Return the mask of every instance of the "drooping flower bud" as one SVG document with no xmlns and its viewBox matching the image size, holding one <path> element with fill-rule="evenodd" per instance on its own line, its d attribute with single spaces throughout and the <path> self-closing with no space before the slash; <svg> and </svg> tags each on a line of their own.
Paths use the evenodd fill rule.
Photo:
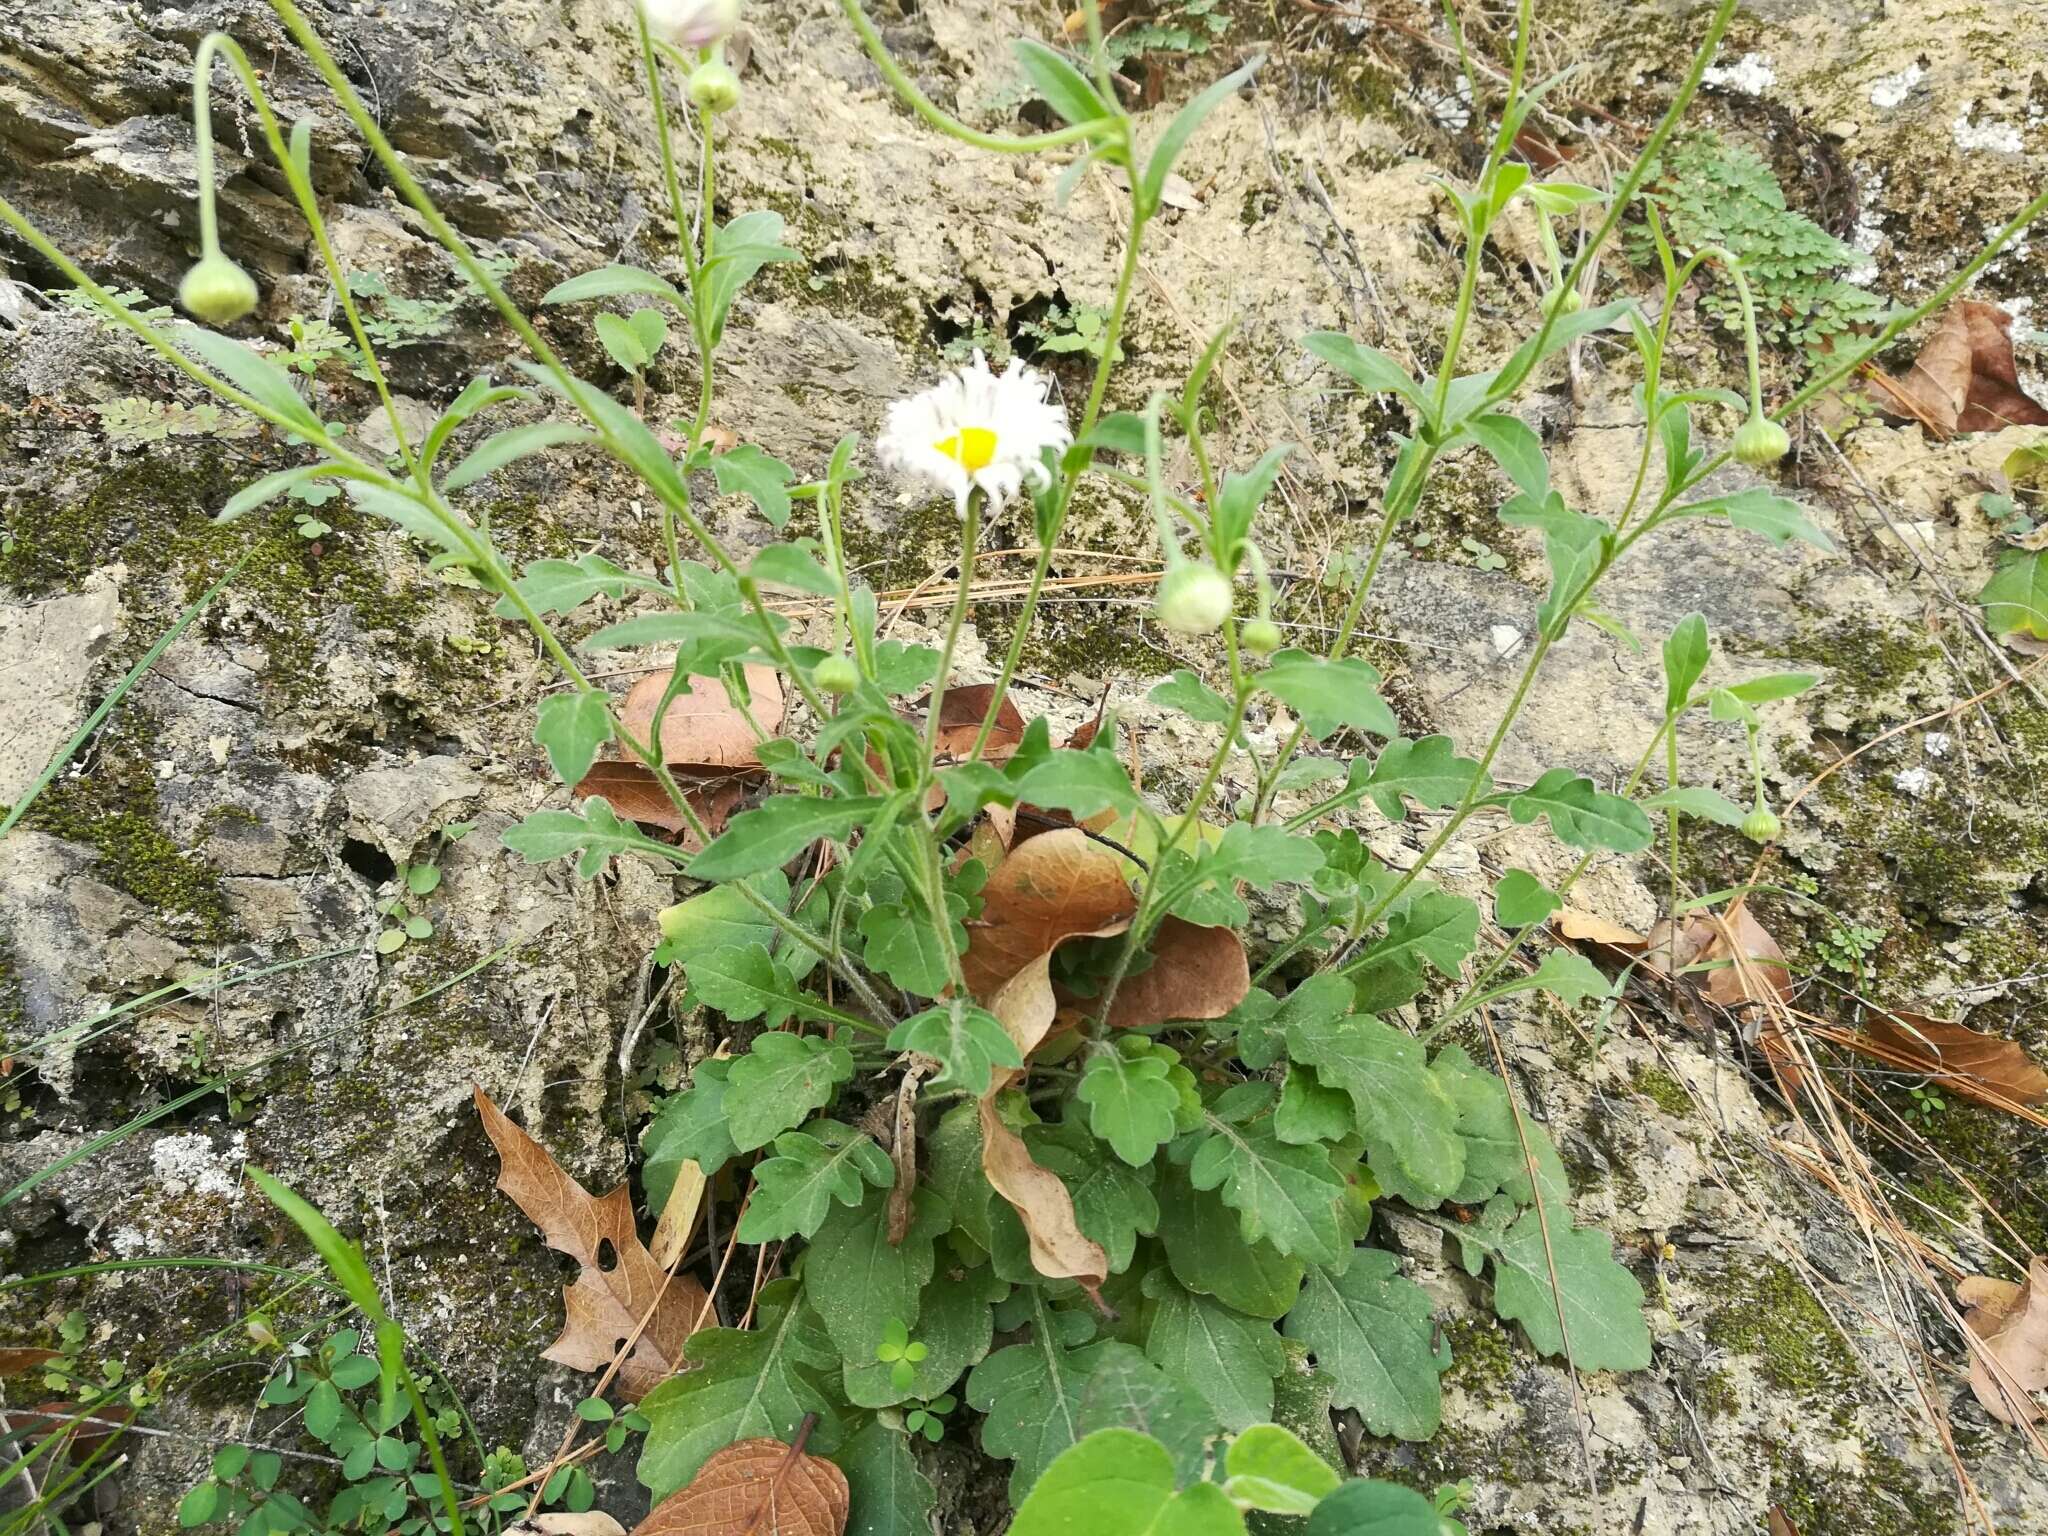
<svg viewBox="0 0 2048 1536">
<path fill-rule="evenodd" d="M 1247 621 L 1240 630 L 1240 637 L 1246 649 L 1256 656 L 1265 657 L 1277 650 L 1282 642 L 1282 635 L 1278 625 L 1269 619 L 1260 618 Z"/>
<path fill-rule="evenodd" d="M 1742 821 L 1739 829 L 1749 839 L 1758 843 L 1768 843 L 1776 839 L 1782 830 L 1780 820 L 1771 810 L 1759 803 Z"/>
<path fill-rule="evenodd" d="M 1558 313 L 1569 314 L 1578 312 L 1583 308 L 1584 300 L 1577 288 L 1557 288 L 1544 295 L 1540 305 L 1546 316 Z"/>
<path fill-rule="evenodd" d="M 188 313 L 208 325 L 225 325 L 241 318 L 253 310 L 259 298 L 257 284 L 242 267 L 222 254 L 215 252 L 204 256 L 187 271 L 179 287 L 179 303 Z"/>
<path fill-rule="evenodd" d="M 637 0 L 654 37 L 680 47 L 695 48 L 709 47 L 727 37 L 737 24 L 740 0 Z"/>
<path fill-rule="evenodd" d="M 1155 614 L 1169 631 L 1192 637 L 1214 633 L 1231 610 L 1234 600 L 1230 581 L 1211 565 L 1188 563 L 1171 568 L 1160 581 L 1155 600 Z"/>
<path fill-rule="evenodd" d="M 1754 467 L 1765 467 L 1782 459 L 1789 450 L 1790 440 L 1785 428 L 1778 423 L 1759 414 L 1753 414 L 1735 434 L 1733 442 L 1734 457 L 1742 463 Z"/>
<path fill-rule="evenodd" d="M 693 106 L 713 114 L 730 111 L 739 105 L 743 89 L 736 72 L 721 59 L 714 58 L 698 65 L 689 76 L 687 86 L 688 96 Z"/>
<path fill-rule="evenodd" d="M 830 695 L 843 696 L 852 693 L 859 682 L 859 675 L 854 662 L 843 654 L 834 654 L 819 660 L 813 671 L 813 681 L 820 691 Z"/>
</svg>

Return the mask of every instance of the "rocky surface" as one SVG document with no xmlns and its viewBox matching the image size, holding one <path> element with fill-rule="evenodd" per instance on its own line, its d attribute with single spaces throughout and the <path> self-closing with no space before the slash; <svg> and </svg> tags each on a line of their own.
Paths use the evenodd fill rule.
<svg viewBox="0 0 2048 1536">
<path fill-rule="evenodd" d="M 233 1118 L 209 1095 L 48 1175 L 1 1213 L 9 1272 L 170 1254 L 301 1263 L 301 1244 L 239 1179 L 245 1162 L 274 1170 L 366 1243 L 407 1327 L 466 1398 L 487 1440 L 546 1455 L 581 1387 L 537 1358 L 559 1322 L 556 1268 L 506 1201 L 467 1098 L 480 1081 L 594 1189 L 625 1178 L 646 1093 L 691 1046 L 683 1020 L 644 1033 L 654 912 L 676 893 L 642 866 L 585 885 L 504 852 L 498 834 L 549 793 L 529 714 L 547 669 L 475 593 L 437 581 L 405 541 L 329 504 L 312 539 L 284 503 L 226 529 L 209 522 L 226 495 L 291 452 L 234 419 L 202 420 L 188 387 L 123 337 L 44 291 L 55 274 L 0 240 L 0 803 L 13 797 L 183 606 L 232 568 L 235 578 L 8 841 L 0 867 L 0 1006 L 15 1067 L 0 1174 L 20 1182 L 226 1067 L 237 1073 Z M 1899 1318 L 1922 1336 L 1961 1460 L 2001 1531 L 2048 1530 L 2048 1474 L 1963 1389 L 1954 1333 L 1875 1267 L 1857 1225 L 1775 1149 L 1786 1134 L 1727 1037 L 1707 1042 L 1649 1010 L 1590 1034 L 1538 1013 L 1501 1019 L 1514 1075 L 1651 1296 L 1659 1359 L 1647 1373 L 1573 1383 L 1492 1322 L 1434 1228 L 1388 1215 L 1386 1234 L 1440 1301 L 1455 1356 L 1443 1435 L 1425 1448 L 1365 1444 L 1369 1466 L 1478 1485 L 1473 1531 L 1754 1532 L 1776 1502 L 1810 1535 L 1964 1529 L 1957 1486 L 1908 1375 Z M 1270 53 L 1256 91 L 1224 105 L 1184 165 L 1191 195 L 1152 242 L 1113 403 L 1140 404 L 1233 315 L 1220 446 L 1238 460 L 1279 439 L 1303 445 L 1280 488 L 1287 620 L 1312 638 L 1340 612 L 1396 423 L 1312 369 L 1294 338 L 1337 325 L 1428 364 L 1455 285 L 1445 208 L 1426 177 L 1471 164 L 1441 39 L 1306 8 L 1236 5 L 1219 51 L 1166 70 L 1162 112 L 1242 53 Z M 1107 303 L 1120 229 L 1099 171 L 1057 206 L 1054 163 L 965 154 L 894 108 L 832 6 L 752 5 L 744 106 L 721 162 L 720 213 L 775 208 L 805 259 L 755 287 L 723 354 L 719 419 L 811 474 L 845 431 L 873 432 L 884 403 L 970 345 L 1008 343 L 1049 308 Z M 1499 767 L 1513 781 L 1564 762 L 1609 781 L 1625 773 L 1656 723 L 1655 637 L 1697 607 L 1732 675 L 1803 667 L 1823 677 L 1809 701 L 1770 709 L 1765 762 L 1781 798 L 1840 756 L 2003 677 L 1949 598 L 1982 584 L 1993 542 L 1977 503 L 2016 434 L 1931 445 L 1915 429 L 1858 424 L 1835 452 L 1810 433 L 1791 477 L 1844 553 L 1832 559 L 1693 527 L 1651 540 L 1615 578 L 1606 604 L 1651 653 L 1584 631 L 1561 648 Z M 0 190 L 97 275 L 165 302 L 190 254 L 189 50 L 215 26 L 243 41 L 285 119 L 314 115 L 314 173 L 344 256 L 416 304 L 391 356 L 397 386 L 429 411 L 512 346 L 392 198 L 261 0 L 170 6 L 27 0 L 0 14 Z M 1774 0 L 1741 18 L 1699 113 L 1768 152 L 1806 211 L 1869 250 L 1877 288 L 1910 301 L 2048 175 L 2048 8 L 2037 1 L 1888 8 Z M 309 6 L 408 162 L 527 302 L 564 274 L 611 258 L 663 263 L 659 182 L 623 13 L 607 0 Z M 1787 883 L 1806 877 L 1842 919 L 1880 930 L 1876 987 L 2048 1049 L 2048 818 L 2037 789 L 2048 720 L 2038 692 L 2015 687 L 1983 708 L 1897 733 L 1811 797 L 1789 824 Z M 1496 717 L 1532 628 L 1541 550 L 1493 519 L 1500 486 L 1477 461 L 1453 463 L 1391 560 L 1367 627 L 1409 726 L 1475 739 Z M 42 1339 L 73 1306 L 132 1376 L 227 1329 L 221 1368 L 158 1405 L 109 1506 L 113 1530 L 164 1531 L 215 1441 L 246 1422 L 262 1371 L 232 1329 L 265 1282 L 227 1271 L 146 1270 L 7 1293 L 7 1336 Z M 1027 655 L 1029 705 L 1073 724 L 1105 690 L 1142 729 L 1149 776 L 1169 787 L 1207 743 L 1151 715 L 1143 690 L 1181 660 L 1124 590 L 1063 594 Z M 215 92 L 224 239 L 266 290 L 252 339 L 330 314 L 283 186 L 224 71 Z M 657 535 L 624 476 L 587 460 L 532 459 L 475 493 L 517 558 L 584 550 L 649 563 Z M 1545 11 L 1545 62 L 1582 64 L 1568 90 L 1626 124 L 1650 120 L 1682 67 L 1697 8 L 1582 3 Z M 1025 98 L 1003 40 L 1057 16 L 948 0 L 882 22 L 934 95 L 993 125 Z M 1610 511 L 1634 470 L 1627 359 L 1598 340 L 1531 406 L 1575 501 Z M 2048 1228 L 2040 1145 L 1962 1105 L 1930 1133 L 2035 1248 Z M 856 490 L 861 559 L 877 587 L 913 586 L 944 566 L 951 525 L 878 473 Z M 1878 1152 L 1886 1176 L 1965 1271 L 1994 1263 L 1984 1223 L 1937 1163 Z M 431 939 L 373 958 L 377 903 L 401 862 L 438 864 Z M 1472 345 L 1499 354 L 1533 313 L 1534 273 L 1512 259 L 1487 269 Z M 2025 377 L 2041 379 L 2039 243 L 1988 273 L 1981 291 L 2020 316 Z M 1594 868 L 1580 899 L 1618 922 L 1652 921 L 1664 876 L 1617 860 Z M 1492 827 L 1446 850 L 1446 870 L 1563 869 L 1556 847 Z M 1069 542 L 1112 552 L 1147 547 L 1143 512 L 1105 497 L 1087 504 Z M 1740 741 L 1704 723 L 1684 738 L 1689 778 L 1742 793 Z M 92 1022 L 154 988 L 225 965 L 275 969 L 248 984 Z M 1794 958 L 1812 961 L 1830 926 L 1808 903 L 1759 906 Z M 1704 385 L 1734 382 L 1736 354 L 1687 323 L 1680 367 Z M 1700 836 L 1685 873 L 1707 889 L 1742 877 L 1745 848 Z M 989 676 L 1010 615 L 988 604 L 962 649 L 967 675 Z M 312 388 L 329 418 L 374 421 L 362 389 L 330 365 Z M 953 1449 L 949 1530 L 973 1528 L 978 1472 Z M 548 335 L 592 378 L 608 367 L 578 323 L 551 317 Z M 602 1499 L 631 1523 L 631 1475 L 613 1468 Z M 687 363 L 655 375 L 656 398 L 695 394 Z M 723 533 L 760 539 L 737 502 L 714 506 Z M 1415 831 L 1371 825 L 1390 853 Z"/>
</svg>

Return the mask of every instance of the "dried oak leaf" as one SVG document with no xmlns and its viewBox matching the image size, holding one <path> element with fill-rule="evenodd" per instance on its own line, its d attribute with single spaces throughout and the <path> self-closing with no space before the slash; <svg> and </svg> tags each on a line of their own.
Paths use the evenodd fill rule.
<svg viewBox="0 0 2048 1536">
<path fill-rule="evenodd" d="M 598 1199 L 562 1171 L 549 1154 L 477 1087 L 473 1096 L 483 1125 L 502 1161 L 497 1184 L 539 1228 L 548 1246 L 576 1260 L 581 1267 L 574 1282 L 564 1288 L 565 1327 L 541 1356 L 583 1371 L 602 1371 L 645 1316 L 647 1323 L 616 1377 L 625 1396 L 636 1401 L 680 1368 L 685 1342 L 708 1307 L 705 1289 L 689 1275 L 664 1273 L 636 1234 L 629 1188 L 624 1184 Z"/>
<path fill-rule="evenodd" d="M 2005 1423 L 2016 1425 L 2039 1422 L 2045 1413 L 2029 1395 L 2048 1389 L 2048 1258 L 2032 1257 L 2026 1282 L 2020 1285 L 1981 1276 L 1967 1278 L 1958 1284 L 1958 1299 L 1970 1308 L 1964 1321 L 1984 1346 L 1983 1353 L 1973 1349 L 1969 1381 L 1974 1394 L 1985 1410 Z M 1996 1371 L 1984 1357 L 1986 1352 L 1998 1363 Z"/>
<path fill-rule="evenodd" d="M 1901 403 L 1900 413 L 1917 418 L 1941 435 L 1999 430 L 2007 426 L 2048 426 L 2048 410 L 2025 393 L 2019 384 L 2010 331 L 2012 318 L 1996 304 L 1960 299 L 1947 309 L 1903 381 L 1879 372 L 1877 381 Z"/>
<path fill-rule="evenodd" d="M 663 1501 L 634 1529 L 633 1536 L 842 1536 L 850 1511 L 850 1491 L 844 1474 L 830 1461 L 798 1451 L 778 1440 L 761 1438 L 734 1442 L 710 1456 L 687 1486 Z"/>
<path fill-rule="evenodd" d="M 984 1003 L 1030 961 L 1047 956 L 1065 937 L 1100 932 L 1133 916 L 1137 907 L 1118 856 L 1077 829 L 1065 828 L 1035 836 L 1019 844 L 994 870 L 983 890 L 983 911 L 971 928 L 963 968 L 969 992 Z"/>
<path fill-rule="evenodd" d="M 1894 1009 L 1888 1013 L 1873 1012 L 1867 1017 L 1866 1032 L 1880 1049 L 1881 1059 L 1935 1076 L 1959 1094 L 1996 1107 L 2048 1104 L 2048 1073 L 2014 1041 L 1976 1031 L 1959 1023 Z"/>
<path fill-rule="evenodd" d="M 1151 963 L 1146 970 L 1124 978 L 1113 1001 L 1108 1023 L 1117 1028 L 1142 1028 L 1169 1021 L 1213 1020 L 1228 1014 L 1250 990 L 1249 968 L 1239 935 L 1225 928 L 1200 927 L 1169 915 L 1162 923 L 1150 942 Z"/>
</svg>

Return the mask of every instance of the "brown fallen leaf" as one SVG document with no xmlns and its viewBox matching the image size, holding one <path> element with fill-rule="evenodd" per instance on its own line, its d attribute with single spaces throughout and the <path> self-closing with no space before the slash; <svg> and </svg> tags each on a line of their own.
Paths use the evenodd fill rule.
<svg viewBox="0 0 2048 1536">
<path fill-rule="evenodd" d="M 1798 1528 L 1780 1506 L 1773 1504 L 1768 1511 L 1768 1526 L 1769 1536 L 1801 1536 Z"/>
<path fill-rule="evenodd" d="M 1079 1229 L 1071 1194 L 1058 1176 L 1035 1162 L 1022 1139 L 1003 1122 L 990 1094 L 979 1103 L 984 1173 L 992 1186 L 1016 1211 L 1026 1232 L 1033 1268 L 1050 1278 L 1074 1278 L 1092 1293 L 1108 1275 L 1107 1252 Z"/>
<path fill-rule="evenodd" d="M 1551 917 L 1552 928 L 1565 939 L 1632 950 L 1640 950 L 1646 941 L 1643 935 L 1590 913 L 1564 907 Z"/>
<path fill-rule="evenodd" d="M 2010 331 L 2012 318 L 1996 304 L 1974 300 L 1958 300 L 1946 310 L 1903 381 L 1876 371 L 1876 381 L 1897 403 L 1891 414 L 1915 417 L 1939 435 L 2000 430 L 2006 426 L 2048 426 L 2048 410 L 2025 393 L 2019 384 Z"/>
<path fill-rule="evenodd" d="M 845 1476 L 833 1462 L 803 1452 L 777 1440 L 761 1438 L 735 1442 L 709 1456 L 688 1485 L 662 1502 L 634 1529 L 633 1536 L 842 1536 L 850 1511 L 850 1492 Z"/>
<path fill-rule="evenodd" d="M 1973 1393 L 1988 1413 L 2010 1425 L 2038 1423 L 2045 1413 L 2030 1395 L 2048 1389 L 2048 1259 L 2037 1255 L 2030 1260 L 2027 1281 L 2020 1285 L 1981 1276 L 1967 1278 L 1958 1284 L 1958 1300 L 1970 1308 L 1964 1321 L 1984 1346 L 1982 1352 L 1972 1349 L 1969 1380 Z"/>
<path fill-rule="evenodd" d="M 1889 1063 L 1924 1071 L 1961 1095 L 2000 1108 L 2014 1104 L 2032 1106 L 2048 1103 L 2048 1073 L 2014 1041 L 1976 1031 L 1958 1023 L 1904 1010 L 1869 1013 L 1865 1030 L 1877 1049 L 1866 1054 L 1878 1054 Z"/>
<path fill-rule="evenodd" d="M 665 1273 L 642 1243 L 635 1228 L 629 1187 L 623 1184 L 599 1199 L 565 1173 L 536 1141 L 504 1114 L 479 1086 L 473 1096 L 485 1129 L 502 1161 L 497 1184 L 540 1229 L 546 1245 L 576 1260 L 581 1267 L 575 1281 L 564 1288 L 565 1326 L 541 1357 L 581 1370 L 598 1372 L 610 1364 L 619 1346 L 647 1318 L 646 1325 L 616 1377 L 624 1394 L 635 1402 L 679 1368 L 686 1340 L 709 1307 L 705 1289 L 691 1276 Z"/>
<path fill-rule="evenodd" d="M 663 760 L 672 768 L 698 776 L 721 772 L 759 772 L 756 733 L 717 679 L 699 678 L 692 681 L 692 691 L 675 697 L 662 721 Z M 744 669 L 753 719 L 771 736 L 781 729 L 787 706 L 780 676 L 772 667 L 748 664 Z M 670 678 L 665 672 L 643 677 L 628 693 L 620 709 L 620 720 L 635 737 L 646 741 Z"/>
<path fill-rule="evenodd" d="M 937 761 L 963 760 L 971 751 L 996 690 L 992 683 L 950 687 L 942 698 L 935 744 Z M 1007 694 L 999 704 L 996 719 L 982 752 L 983 760 L 997 765 L 1009 760 L 1021 743 L 1027 723 Z M 921 731 L 925 717 L 921 709 L 906 717 Z"/>
<path fill-rule="evenodd" d="M 122 1433 L 134 1419 L 133 1408 L 109 1405 L 86 1413 L 77 1403 L 58 1399 L 19 1408 L 0 1409 L 0 1436 L 18 1439 L 22 1446 L 52 1438 L 57 1441 L 45 1454 L 52 1457 L 67 1456 L 75 1462 L 86 1458 L 111 1437 Z"/>
<path fill-rule="evenodd" d="M 1788 1001 L 1793 994 L 1791 974 L 1780 946 L 1742 903 L 1726 913 L 1698 920 L 1707 926 L 1706 940 L 1697 953 L 1698 963 L 1728 962 L 1706 973 L 1705 992 L 1709 999 L 1725 1007 Z"/>
<path fill-rule="evenodd" d="M 1133 915 L 1137 906 L 1117 855 L 1091 840 L 1079 829 L 1067 828 L 1044 833 L 1022 842 L 995 868 L 984 888 L 982 916 L 969 926 L 969 948 L 961 960 L 970 993 L 984 1002 L 1029 962 L 1048 955 L 1064 937 L 1108 929 Z"/>
<path fill-rule="evenodd" d="M 46 1348 L 22 1346 L 0 1347 L 0 1378 L 17 1376 L 39 1368 L 51 1361 L 62 1357 L 60 1351 Z"/>
<path fill-rule="evenodd" d="M 576 799 L 603 797 L 622 818 L 670 832 L 678 844 L 694 851 L 699 842 L 652 772 L 639 763 L 623 761 L 598 761 L 571 791 Z M 718 835 L 746 797 L 741 780 L 730 777 L 684 790 L 684 797 L 712 837 Z"/>
<path fill-rule="evenodd" d="M 1163 1022 L 1213 1020 L 1228 1014 L 1251 988 L 1247 957 L 1237 934 L 1228 929 L 1200 927 L 1169 915 L 1150 941 L 1151 965 L 1146 969 L 1121 981 L 1107 1022 L 1116 1028 L 1143 1028 Z"/>
</svg>

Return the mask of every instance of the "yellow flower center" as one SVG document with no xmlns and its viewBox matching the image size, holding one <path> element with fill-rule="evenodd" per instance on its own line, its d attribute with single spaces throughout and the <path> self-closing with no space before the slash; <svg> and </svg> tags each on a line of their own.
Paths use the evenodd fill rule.
<svg viewBox="0 0 2048 1536">
<path fill-rule="evenodd" d="M 940 454 L 954 461 L 971 474 L 991 464 L 996 454 L 997 435 L 989 429 L 978 427 L 967 427 L 934 444 L 934 449 Z"/>
</svg>

